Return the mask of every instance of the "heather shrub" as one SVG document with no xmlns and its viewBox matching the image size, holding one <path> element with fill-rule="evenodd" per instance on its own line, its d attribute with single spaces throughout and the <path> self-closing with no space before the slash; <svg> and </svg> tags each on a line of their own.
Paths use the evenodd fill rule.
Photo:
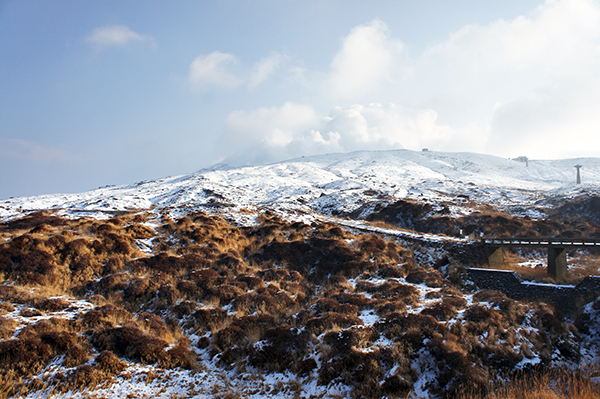
<svg viewBox="0 0 600 399">
<path fill-rule="evenodd" d="M 44 313 L 36 309 L 28 308 L 24 308 L 20 310 L 19 315 L 23 317 L 35 317 L 42 316 L 45 314 Z"/>
<path fill-rule="evenodd" d="M 85 361 L 88 352 L 84 351 L 78 354 L 73 352 L 72 348 L 78 345 L 79 338 L 76 334 L 63 331 L 52 331 L 39 334 L 22 334 L 28 338 L 7 339 L 9 340 L 0 341 L 0 368 L 5 371 L 13 370 L 18 376 L 27 377 L 36 374 L 46 366 L 47 366 L 52 359 L 59 355 L 72 351 L 68 360 L 70 362 Z"/>
<path fill-rule="evenodd" d="M 201 287 L 206 285 L 212 280 L 216 279 L 221 276 L 214 270 L 210 268 L 201 268 L 203 269 L 198 269 L 191 272 L 188 277 L 190 281 L 194 281 L 197 285 Z"/>
<path fill-rule="evenodd" d="M 268 268 L 265 268 L 256 272 L 255 275 L 260 278 L 266 282 L 278 282 L 288 280 L 290 279 L 290 273 L 288 270 L 275 268 L 272 264 L 267 264 Z"/>
<path fill-rule="evenodd" d="M 14 306 L 11 302 L 5 301 L 1 300 L 3 301 L 0 301 L 0 315 L 3 315 L 7 313 L 13 312 L 15 311 L 15 307 Z"/>
<path fill-rule="evenodd" d="M 60 297 L 56 298 L 47 298 L 36 304 L 36 307 L 41 310 L 46 311 L 55 312 L 59 311 L 64 310 L 70 306 L 70 302 L 64 298 Z"/>
<path fill-rule="evenodd" d="M 490 377 L 486 370 L 479 365 L 474 364 L 468 353 L 461 344 L 450 336 L 443 337 L 439 336 L 435 336 L 430 339 L 426 345 L 430 353 L 434 356 L 438 370 L 436 381 L 436 386 L 433 391 L 443 393 L 445 397 L 453 397 L 459 389 L 468 386 L 478 389 L 485 387 L 488 383 Z"/>
<path fill-rule="evenodd" d="M 382 320 L 378 321 L 375 325 L 378 331 L 390 339 L 395 339 L 399 338 L 405 341 L 416 351 L 422 347 L 425 339 L 434 337 L 436 334 L 443 335 L 447 332 L 446 327 L 440 323 L 434 318 L 428 315 L 408 313 L 409 314 L 395 313 L 390 313 Z"/>
<path fill-rule="evenodd" d="M 250 289 L 256 289 L 264 286 L 264 282 L 263 281 L 260 277 L 247 274 L 241 274 L 236 277 L 236 280 L 245 284 Z"/>
<path fill-rule="evenodd" d="M 431 271 L 427 271 L 422 269 L 413 271 L 406 276 L 406 281 L 410 283 L 417 284 L 424 284 L 429 287 L 438 288 L 443 285 L 444 279 L 442 273 L 436 270 Z"/>
<path fill-rule="evenodd" d="M 467 302 L 464 298 L 456 296 L 450 295 L 449 296 L 445 296 L 442 298 L 443 302 L 444 303 L 450 306 L 455 309 L 459 310 L 464 308 L 467 304 Z"/>
<path fill-rule="evenodd" d="M 118 358 L 112 351 L 104 350 L 98 355 L 94 361 L 95 367 L 99 370 L 109 375 L 117 375 L 127 367 L 126 363 Z"/>
<path fill-rule="evenodd" d="M 161 358 L 158 363 L 160 367 L 169 368 L 177 368 L 177 367 L 190 370 L 196 369 L 198 365 L 196 353 L 190 349 L 188 339 L 181 339 L 171 348 L 167 350 L 165 354 Z"/>
<path fill-rule="evenodd" d="M 107 298 L 116 294 L 122 295 L 122 292 L 127 286 L 131 277 L 128 273 L 123 272 L 119 273 L 115 273 L 104 277 L 94 284 L 87 287 L 89 290 L 93 290 L 97 295 L 102 295 Z"/>
<path fill-rule="evenodd" d="M 171 256 L 164 252 L 163 252 L 156 255 L 138 260 L 133 264 L 131 266 L 133 271 L 141 271 L 147 269 L 172 274 L 176 274 L 180 272 L 185 272 L 184 266 L 185 262 L 181 257 Z"/>
<path fill-rule="evenodd" d="M 223 351 L 236 346 L 241 347 L 259 341 L 264 338 L 266 331 L 270 328 L 277 326 L 276 320 L 272 316 L 265 314 L 260 315 L 244 316 L 234 319 L 231 324 L 213 334 L 212 339 L 213 349 L 218 352 Z"/>
<path fill-rule="evenodd" d="M 183 319 L 187 316 L 191 315 L 195 310 L 198 306 L 198 303 L 193 301 L 188 300 L 184 300 L 175 305 L 171 309 L 174 315 L 179 319 Z"/>
<path fill-rule="evenodd" d="M 154 230 L 147 226 L 140 224 L 134 224 L 129 226 L 124 229 L 129 235 L 135 239 L 148 239 L 153 237 L 157 234 Z"/>
<path fill-rule="evenodd" d="M 445 302 L 437 302 L 433 306 L 426 308 L 421 311 L 421 314 L 431 316 L 440 321 L 447 321 L 457 316 L 457 311 L 454 307 L 449 304 Z"/>
<path fill-rule="evenodd" d="M 358 307 L 359 309 L 363 310 L 371 306 L 373 301 L 363 294 L 359 293 L 353 293 L 341 292 L 330 297 L 337 301 L 341 304 L 350 304 Z"/>
<path fill-rule="evenodd" d="M 62 218 L 50 215 L 48 211 L 41 211 L 37 212 L 34 212 L 24 217 L 7 222 L 2 224 L 1 229 L 10 231 L 17 230 L 28 230 L 44 226 L 47 228 L 57 226 L 63 226 L 68 224 L 67 220 Z"/>
<path fill-rule="evenodd" d="M 373 299 L 398 300 L 402 300 L 408 305 L 412 305 L 417 303 L 419 298 L 419 291 L 414 286 L 400 283 L 394 280 L 389 280 L 382 284 L 369 287 L 365 287 L 364 291 L 371 293 Z M 357 290 L 359 289 L 359 285 L 357 282 Z"/>
<path fill-rule="evenodd" d="M 379 338 L 379 333 L 376 328 L 369 326 L 355 326 L 357 325 L 338 331 L 330 331 L 325 334 L 322 341 L 334 349 L 334 352 L 347 352 L 353 349 L 364 349 L 372 345 L 372 343 Z"/>
<path fill-rule="evenodd" d="M 276 326 L 277 324 L 274 318 L 269 315 L 264 314 L 253 316 L 245 316 L 234 319 L 230 325 L 225 327 L 213 334 L 211 342 L 212 346 L 211 353 L 214 355 L 219 355 L 219 361 L 221 365 L 228 368 L 232 367 L 248 355 L 249 351 L 249 345 L 264 339 L 267 330 Z"/>
<path fill-rule="evenodd" d="M 123 299 L 128 305 L 132 305 L 146 303 L 156 297 L 158 289 L 160 288 L 159 284 L 153 279 L 146 277 L 135 277 L 130 279 L 127 286 L 123 291 Z"/>
<path fill-rule="evenodd" d="M 289 370 L 295 373 L 302 372 L 306 373 L 308 367 L 310 366 L 308 362 L 302 362 L 303 358 L 308 354 L 308 349 L 310 342 L 310 334 L 305 330 L 300 330 L 289 325 L 282 325 L 268 329 L 265 334 L 264 340 L 260 341 L 260 345 L 252 345 L 250 349 L 249 360 L 250 364 L 270 372 L 283 372 Z"/>
<path fill-rule="evenodd" d="M 26 339 L 35 337 L 45 333 L 54 332 L 77 332 L 80 330 L 78 321 L 62 318 L 53 317 L 49 319 L 43 319 L 36 322 L 25 326 L 20 330 L 18 336 L 22 339 Z"/>
<path fill-rule="evenodd" d="M 142 312 L 137 317 L 139 321 L 143 328 L 151 334 L 156 336 L 167 341 L 171 341 L 173 338 L 170 330 L 165 322 L 158 315 L 146 312 Z"/>
<path fill-rule="evenodd" d="M 321 316 L 312 318 L 306 322 L 306 326 L 309 331 L 316 335 L 319 335 L 326 331 L 336 328 L 347 328 L 356 325 L 362 325 L 363 321 L 356 316 L 333 312 L 328 312 Z"/>
<path fill-rule="evenodd" d="M 210 302 L 216 302 L 222 305 L 226 305 L 236 298 L 244 294 L 245 290 L 240 287 L 236 284 L 232 284 L 224 283 L 225 284 L 213 285 L 208 285 L 205 290 L 203 296 L 204 299 Z"/>
<path fill-rule="evenodd" d="M 150 334 L 146 334 L 138 328 L 131 326 L 125 326 L 121 327 L 115 327 L 100 331 L 94 331 L 90 339 L 93 345 L 100 351 L 111 351 L 120 356 L 145 363 L 155 363 L 164 358 L 166 354 L 164 350 L 167 346 L 167 342 Z"/>
<path fill-rule="evenodd" d="M 405 278 L 408 272 L 406 268 L 400 267 L 395 265 L 391 265 L 393 266 L 382 267 L 377 270 L 377 275 L 381 278 Z"/>
<path fill-rule="evenodd" d="M 502 375 L 498 378 L 490 379 L 482 390 L 466 386 L 457 393 L 456 399 L 544 399 L 600 399 L 600 392 L 594 377 L 598 370 L 582 368 L 576 370 L 557 368 L 551 368 L 537 366 L 531 369 L 514 371 L 510 373 Z"/>
<path fill-rule="evenodd" d="M 247 268 L 246 264 L 237 251 L 230 249 L 225 253 L 220 254 L 212 266 L 222 275 L 235 276 L 235 275 L 246 272 Z"/>
<path fill-rule="evenodd" d="M 104 329 L 112 327 L 118 324 L 129 323 L 134 320 L 134 316 L 124 309 L 123 309 L 112 304 L 107 304 L 84 313 L 80 319 L 83 326 L 89 328 L 100 328 Z"/>
<path fill-rule="evenodd" d="M 381 394 L 381 388 L 379 383 L 384 375 L 384 370 L 379 363 L 379 359 L 381 355 L 378 347 L 372 351 L 364 352 L 353 350 L 346 352 L 333 352 L 331 357 L 323 359 L 319 369 L 318 384 L 342 383 L 353 387 L 353 397 L 379 397 Z"/>
<path fill-rule="evenodd" d="M 0 249 L 0 271 L 4 274 L 6 279 L 16 281 L 22 284 L 29 284 L 48 285 L 53 283 L 57 280 L 56 271 L 56 266 L 53 256 L 45 250 L 24 248 L 30 243 L 30 240 L 22 236 L 4 245 Z"/>
<path fill-rule="evenodd" d="M 67 349 L 65 353 L 65 357 L 63 361 L 63 365 L 68 368 L 75 367 L 81 365 L 89 360 L 89 348 L 83 346 L 78 344 L 75 344 Z"/>
<path fill-rule="evenodd" d="M 394 300 L 392 301 L 383 301 L 375 305 L 376 312 L 379 316 L 384 317 L 391 313 L 404 313 L 408 308 L 405 302 L 401 300 Z"/>
<path fill-rule="evenodd" d="M 12 336 L 18 324 L 14 319 L 5 317 L 4 316 L 0 316 L 0 339 L 6 339 Z"/>
<path fill-rule="evenodd" d="M 191 317 L 186 320 L 183 325 L 184 328 L 202 332 L 210 331 L 214 331 L 222 327 L 223 324 L 227 322 L 227 312 L 219 308 L 201 308 L 192 313 Z"/>
<path fill-rule="evenodd" d="M 364 270 L 375 269 L 375 265 L 365 260 L 365 255 L 357 250 L 353 250 L 344 240 L 311 236 L 303 241 L 281 242 L 273 241 L 265 245 L 252 256 L 256 261 L 271 260 L 278 264 L 284 264 L 316 283 L 323 283 L 329 275 L 340 274 L 349 277 L 354 277 Z"/>
<path fill-rule="evenodd" d="M 341 304 L 336 300 L 332 298 L 321 298 L 310 307 L 316 314 L 321 315 L 332 312 L 357 316 L 360 310 L 358 306 L 348 303 Z"/>
</svg>

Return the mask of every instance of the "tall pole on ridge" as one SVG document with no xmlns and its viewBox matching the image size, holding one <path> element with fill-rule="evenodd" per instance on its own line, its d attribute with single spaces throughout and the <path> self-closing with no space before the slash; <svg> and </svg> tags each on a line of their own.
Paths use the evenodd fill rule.
<svg viewBox="0 0 600 399">
<path fill-rule="evenodd" d="M 574 166 L 577 169 L 576 184 L 581 184 L 580 168 L 583 166 L 578 164 Z"/>
</svg>

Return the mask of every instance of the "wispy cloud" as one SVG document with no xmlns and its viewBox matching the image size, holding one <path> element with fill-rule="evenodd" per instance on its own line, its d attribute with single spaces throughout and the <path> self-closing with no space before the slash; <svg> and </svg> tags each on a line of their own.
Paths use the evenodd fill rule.
<svg viewBox="0 0 600 399">
<path fill-rule="evenodd" d="M 94 45 L 106 47 L 111 46 L 122 46 L 132 42 L 154 41 L 150 36 L 142 35 L 133 31 L 129 27 L 122 25 L 110 25 L 97 28 L 88 36 L 85 39 L 86 42 Z"/>
<path fill-rule="evenodd" d="M 233 54 L 216 51 L 206 55 L 200 55 L 191 63 L 188 77 L 189 81 L 193 88 L 198 89 L 213 86 L 231 89 L 239 86 L 243 83 L 242 79 L 238 77 L 233 69 L 239 62 L 239 59 Z"/>
<path fill-rule="evenodd" d="M 56 148 L 48 147 L 38 143 L 20 139 L 0 138 L 0 159 L 20 161 L 31 161 L 49 163 L 62 163 L 81 162 L 84 158 L 64 150 Z"/>
<path fill-rule="evenodd" d="M 288 57 L 274 50 L 269 56 L 261 58 L 253 67 L 248 80 L 248 85 L 251 89 L 255 88 L 270 78 L 282 64 L 286 61 Z"/>
<path fill-rule="evenodd" d="M 227 89 L 233 89 L 243 87 L 253 90 L 264 83 L 272 77 L 285 63 L 289 61 L 289 57 L 276 51 L 271 52 L 268 56 L 262 58 L 249 68 L 244 66 L 238 57 L 233 54 L 216 51 L 209 54 L 200 55 L 191 63 L 188 78 L 190 85 L 195 89 L 201 89 L 211 87 L 219 87 Z M 291 75 L 294 70 L 290 70 Z"/>
</svg>

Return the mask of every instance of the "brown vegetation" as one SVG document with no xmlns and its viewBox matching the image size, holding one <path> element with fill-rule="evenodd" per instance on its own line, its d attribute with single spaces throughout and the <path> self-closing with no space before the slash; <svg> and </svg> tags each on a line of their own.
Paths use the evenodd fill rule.
<svg viewBox="0 0 600 399">
<path fill-rule="evenodd" d="M 407 397 L 418 377 L 417 366 L 425 357 L 434 361 L 437 380 L 429 391 L 449 398 L 465 387 L 485 393 L 489 390 L 488 380 L 497 373 L 507 372 L 524 359 L 536 357 L 546 366 L 558 355 L 562 361 L 578 362 L 576 331 L 553 307 L 538 303 L 520 303 L 492 290 L 475 293 L 471 305 L 439 270 L 417 266 L 411 250 L 372 234 L 353 234 L 331 223 L 290 223 L 266 212 L 255 227 L 236 228 L 220 217 L 193 212 L 175 221 L 164 217 L 154 229 L 142 224 L 150 216 L 127 214 L 103 221 L 62 219 L 43 213 L 2 225 L 0 233 L 5 239 L 0 246 L 0 271 L 4 284 L 0 286 L 0 396 L 29 393 L 50 386 L 58 392 L 96 386 L 125 371 L 126 361 L 166 368 L 196 369 L 200 367 L 195 350 L 201 350 L 222 368 L 252 369 L 258 373 L 287 372 L 318 379 L 320 384 L 341 383 L 352 387 L 352 397 Z M 59 358 L 64 370 L 46 382 L 32 377 Z M 85 299 L 96 307 L 74 315 L 72 319 L 53 317 L 74 310 L 72 298 Z M 153 253 L 141 253 L 136 240 L 153 238 Z M 185 337 L 196 333 L 195 349 Z M 14 321 L 13 311 L 30 321 Z M 363 315 L 379 319 L 372 326 Z M 404 210 L 420 211 L 411 205 Z"/>
<path fill-rule="evenodd" d="M 457 395 L 457 399 L 600 399 L 600 389 L 594 379 L 597 379 L 598 371 L 593 369 L 568 370 L 564 369 L 550 369 L 541 367 L 530 370 L 513 373 L 496 380 L 491 380 L 485 390 L 490 393 L 478 392 L 466 387 Z"/>
<path fill-rule="evenodd" d="M 448 206 L 404 199 L 389 203 L 378 203 L 365 219 L 372 222 L 383 222 L 406 229 L 424 232 L 455 236 L 470 235 L 477 237 L 481 235 L 495 237 L 600 237 L 599 197 L 575 199 L 556 208 L 549 208 L 550 218 L 544 219 L 536 219 L 514 216 L 506 212 L 501 212 L 486 206 L 480 206 L 480 211 L 471 213 L 467 216 L 451 217 Z M 359 208 L 347 216 L 355 218 L 364 213 L 364 208 Z"/>
</svg>

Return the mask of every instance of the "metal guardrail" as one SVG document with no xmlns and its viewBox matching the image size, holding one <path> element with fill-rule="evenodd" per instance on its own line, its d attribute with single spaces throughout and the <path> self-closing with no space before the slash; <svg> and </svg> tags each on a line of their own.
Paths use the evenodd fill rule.
<svg viewBox="0 0 600 399">
<path fill-rule="evenodd" d="M 600 239 L 588 238 L 574 238 L 570 239 L 562 238 L 538 238 L 516 237 L 514 238 L 482 238 L 481 241 L 484 245 L 491 246 L 514 247 L 524 247 L 528 246 L 535 247 L 548 247 L 552 246 L 561 247 L 600 247 Z"/>
</svg>

